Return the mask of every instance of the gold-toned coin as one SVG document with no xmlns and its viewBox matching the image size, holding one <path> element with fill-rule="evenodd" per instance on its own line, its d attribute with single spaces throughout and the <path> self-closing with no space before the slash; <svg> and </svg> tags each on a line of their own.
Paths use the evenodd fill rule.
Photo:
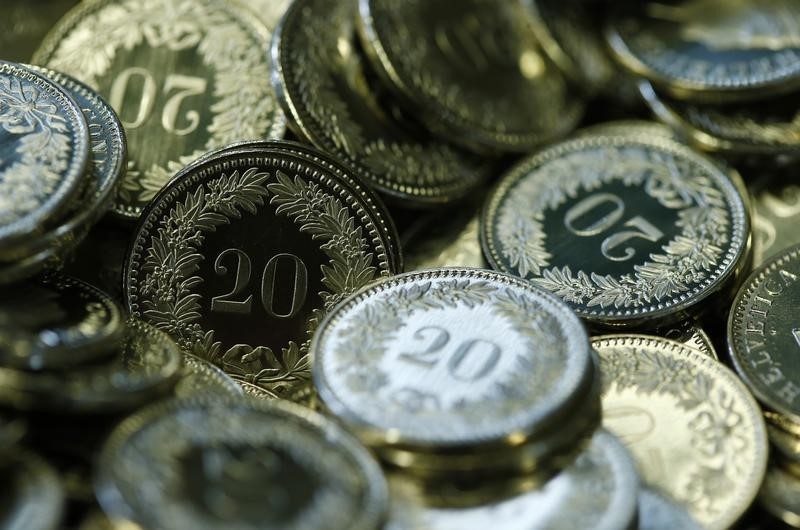
<svg viewBox="0 0 800 530">
<path fill-rule="evenodd" d="M 596 433 L 587 449 L 569 466 L 540 488 L 507 496 L 474 506 L 444 507 L 432 505 L 407 479 L 392 476 L 390 487 L 393 494 L 393 504 L 386 530 L 483 530 L 490 528 L 498 530 L 563 529 L 623 530 L 635 528 L 639 485 L 634 462 L 622 443 L 609 433 L 601 430 Z"/>
<path fill-rule="evenodd" d="M 526 152 L 541 144 L 563 135 L 575 127 L 583 114 L 584 104 L 571 93 L 564 77 L 542 52 L 530 24 L 531 13 L 519 2 L 500 0 L 451 0 L 432 2 L 425 0 L 361 0 L 359 6 L 362 43 L 375 68 L 402 101 L 412 108 L 429 129 L 449 140 L 480 150 Z"/>
<path fill-rule="evenodd" d="M 621 438 L 633 453 L 645 482 L 661 489 L 688 508 L 693 517 L 707 529 L 725 529 L 737 521 L 755 499 L 766 469 L 768 452 L 766 430 L 760 408 L 740 380 L 728 369 L 716 361 L 682 344 L 658 337 L 639 335 L 611 335 L 592 339 L 592 345 L 600 356 L 603 381 L 603 426 Z"/>
<path fill-rule="evenodd" d="M 769 174 L 753 183 L 751 187 L 754 208 L 752 220 L 753 238 L 753 265 L 757 267 L 770 258 L 788 248 L 800 243 L 800 232 L 797 228 L 800 217 L 800 185 L 793 182 L 788 174 Z"/>
<path fill-rule="evenodd" d="M 210 363 L 194 355 L 186 353 L 183 356 L 183 367 L 173 393 L 178 398 L 187 398 L 205 394 L 233 396 L 239 396 L 243 395 L 242 387 L 222 370 Z"/>
<path fill-rule="evenodd" d="M 241 140 L 283 136 L 285 120 L 269 82 L 269 60 L 265 51 L 270 35 L 262 24 L 236 3 L 226 0 L 199 0 L 191 2 L 176 0 L 90 0 L 71 11 L 50 33 L 34 57 L 34 62 L 76 77 L 98 91 L 118 113 L 127 134 L 129 153 L 128 170 L 113 210 L 118 214 L 135 220 L 143 208 L 182 166 L 207 151 Z"/>
<path fill-rule="evenodd" d="M 793 528 L 800 528 L 800 479 L 773 463 L 767 471 L 759 496 L 759 504 L 768 512 Z"/>
</svg>

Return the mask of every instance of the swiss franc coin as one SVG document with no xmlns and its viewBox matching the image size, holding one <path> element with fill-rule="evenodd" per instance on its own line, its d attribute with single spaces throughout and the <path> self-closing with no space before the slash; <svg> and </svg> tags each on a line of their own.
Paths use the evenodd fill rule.
<svg viewBox="0 0 800 530">
<path fill-rule="evenodd" d="M 25 410 L 94 414 L 118 413 L 134 409 L 167 394 L 173 387 L 179 375 L 182 364 L 182 353 L 177 344 L 165 333 L 144 322 L 129 319 L 118 357 L 102 363 L 98 363 L 64 372 L 32 372 L 0 367 L 0 405 Z"/>
<path fill-rule="evenodd" d="M 383 521 L 388 504 L 387 487 L 380 468 L 368 452 L 332 421 L 296 405 L 274 400 L 268 403 L 242 399 L 229 401 L 216 398 L 182 400 L 156 405 L 126 420 L 112 434 L 100 456 L 96 492 L 101 505 L 114 524 L 134 523 L 143 527 L 169 530 L 234 528 L 240 530 L 378 530 Z"/>
<path fill-rule="evenodd" d="M 683 2 L 644 2 L 635 10 L 628 10 L 610 24 L 608 40 L 618 59 L 631 70 L 646 77 L 674 96 L 690 99 L 760 99 L 767 93 L 788 90 L 800 84 L 800 6 L 795 0 L 766 0 L 755 2 L 736 0 L 691 0 Z"/>
<path fill-rule="evenodd" d="M 425 0 L 360 0 L 360 29 L 364 48 L 379 73 L 402 101 L 412 108 L 428 128 L 448 139 L 479 150 L 527 152 L 536 146 L 569 132 L 581 118 L 585 105 L 570 92 L 563 76 L 542 52 L 530 24 L 530 12 L 520 3 L 501 0 L 451 0 L 432 2 Z"/>
<path fill-rule="evenodd" d="M 242 387 L 222 370 L 209 362 L 190 354 L 184 354 L 183 359 L 183 367 L 174 391 L 175 396 L 179 398 L 186 398 L 204 394 L 235 396 L 243 395 Z"/>
<path fill-rule="evenodd" d="M 641 487 L 639 494 L 638 530 L 702 530 L 701 526 L 694 520 L 685 508 L 658 491 L 648 487 Z"/>
<path fill-rule="evenodd" d="M 497 530 L 535 530 L 568 529 L 622 530 L 634 528 L 637 515 L 638 478 L 633 460 L 621 442 L 602 429 L 595 434 L 589 446 L 575 461 L 541 488 L 475 506 L 463 507 L 444 507 L 430 506 L 411 489 L 405 490 L 402 483 L 398 484 L 392 511 L 386 530 L 482 530 L 489 528 Z"/>
<path fill-rule="evenodd" d="M 91 0 L 71 11 L 50 33 L 34 57 L 34 62 L 76 77 L 97 91 L 117 112 L 127 134 L 129 153 L 128 169 L 113 210 L 124 217 L 136 219 L 147 204 L 183 165 L 206 152 L 240 140 L 282 136 L 286 122 L 269 82 L 269 60 L 265 49 L 269 41 L 269 31 L 250 13 L 229 0 L 202 0 L 187 2 L 180 0 Z"/>
<path fill-rule="evenodd" d="M 593 339 L 591 343 L 600 356 L 603 381 L 603 426 L 622 439 L 635 457 L 643 481 L 662 490 L 687 508 L 700 525 L 709 529 L 727 529 L 743 515 L 756 497 L 766 469 L 768 452 L 765 426 L 760 408 L 736 375 L 717 361 L 682 344 L 662 338 L 640 335 L 612 335 Z"/>
<path fill-rule="evenodd" d="M 12 463 L 0 468 L 0 482 L 3 486 L 0 507 L 0 527 L 6 530 L 55 530 L 60 526 L 64 503 L 64 493 L 56 471 L 37 456 L 29 453 L 21 453 Z"/>
<path fill-rule="evenodd" d="M 43 224 L 59 216 L 79 191 L 89 159 L 89 136 L 87 123 L 77 103 L 56 83 L 19 65 L 0 61 L 0 248 L 4 249 L 41 230 Z"/>
<path fill-rule="evenodd" d="M 763 181 L 754 186 L 752 193 L 753 199 L 752 224 L 753 236 L 753 265 L 757 267 L 772 257 L 790 247 L 800 244 L 800 231 L 796 230 L 800 216 L 800 185 L 794 183 L 781 173 L 767 176 Z"/>
<path fill-rule="evenodd" d="M 483 158 L 462 151 L 433 138 L 423 130 L 417 130 L 394 116 L 368 83 L 368 71 L 357 41 L 355 22 L 357 11 L 357 0 L 330 2 L 326 0 L 301 0 L 293 3 L 276 32 L 273 41 L 272 54 L 275 65 L 273 81 L 286 112 L 294 122 L 299 133 L 321 149 L 333 154 L 350 165 L 365 182 L 388 197 L 414 204 L 437 204 L 460 198 L 487 178 L 492 168 Z"/>
<path fill-rule="evenodd" d="M 69 368 L 110 354 L 119 347 L 125 327 L 122 308 L 104 293 L 86 283 L 68 276 L 53 274 L 40 279 L 16 284 L 0 290 L 0 342 L 4 346 L 0 351 L 0 364 L 5 366 L 33 370 Z"/>
<path fill-rule="evenodd" d="M 180 173 L 157 198 L 139 224 L 126 264 L 124 284 L 128 307 L 134 316 L 140 317 L 172 335 L 182 347 L 219 366 L 235 378 L 259 385 L 278 395 L 304 385 L 311 375 L 307 343 L 324 312 L 364 284 L 397 272 L 389 226 L 374 198 L 345 168 L 312 148 L 284 142 L 270 142 L 221 151 L 204 158 Z"/>
<path fill-rule="evenodd" d="M 586 321 L 599 326 L 667 324 L 704 310 L 703 300 L 726 290 L 742 267 L 749 243 L 748 213 L 741 194 L 726 170 L 708 158 L 683 145 L 659 136 L 605 133 L 599 131 L 554 145 L 519 162 L 499 183 L 485 205 L 481 233 L 485 256 L 492 267 L 525 279 L 560 296 Z"/>
<path fill-rule="evenodd" d="M 442 269 L 403 274 L 363 289 L 338 306 L 321 325 L 312 344 L 314 381 L 323 404 L 393 464 L 422 471 L 444 472 L 447 466 L 459 467 L 470 458 L 472 472 L 491 467 L 511 467 L 524 444 L 552 436 L 548 429 L 557 418 L 569 417 L 575 425 L 582 422 L 576 416 L 592 408 L 585 388 L 593 379 L 593 364 L 585 332 L 576 316 L 558 299 L 513 277 L 475 269 Z M 575 444 L 575 440 L 561 440 L 562 445 Z M 480 460 L 481 453 L 491 453 L 491 457 Z"/>
<path fill-rule="evenodd" d="M 728 340 L 730 356 L 738 373 L 751 391 L 767 408 L 778 413 L 796 424 L 800 424 L 800 364 L 796 361 L 800 350 L 800 330 L 795 319 L 798 301 L 800 297 L 800 247 L 795 246 L 779 254 L 755 271 L 745 282 L 735 300 L 729 316 L 728 327 Z"/>
</svg>

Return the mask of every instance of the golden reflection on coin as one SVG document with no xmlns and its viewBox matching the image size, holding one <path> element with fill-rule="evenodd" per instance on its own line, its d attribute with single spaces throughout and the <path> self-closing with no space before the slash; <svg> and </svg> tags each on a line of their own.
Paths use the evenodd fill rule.
<svg viewBox="0 0 800 530">
<path fill-rule="evenodd" d="M 644 482 L 659 488 L 687 507 L 694 518 L 708 529 L 727 529 L 746 511 L 756 496 L 766 469 L 767 459 L 766 431 L 760 409 L 741 381 L 726 367 L 682 344 L 662 338 L 642 335 L 611 335 L 592 339 L 592 344 L 600 356 L 603 381 L 603 426 L 622 439 L 634 455 Z"/>
<path fill-rule="evenodd" d="M 92 0 L 83 3 L 64 18 L 48 36 L 34 57 L 35 62 L 74 76 L 98 91 L 118 113 L 127 134 L 129 151 L 128 172 L 122 184 L 114 211 L 125 217 L 136 219 L 144 207 L 179 169 L 205 152 L 241 140 L 283 136 L 285 120 L 269 82 L 268 30 L 237 3 L 219 0 L 199 0 L 191 2 L 176 0 Z"/>
</svg>

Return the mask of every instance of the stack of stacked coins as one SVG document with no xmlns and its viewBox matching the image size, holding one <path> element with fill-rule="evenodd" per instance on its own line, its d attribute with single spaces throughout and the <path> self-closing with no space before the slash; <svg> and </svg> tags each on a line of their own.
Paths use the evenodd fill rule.
<svg viewBox="0 0 800 530">
<path fill-rule="evenodd" d="M 800 268 L 799 189 L 787 179 L 800 162 L 793 97 L 800 88 L 800 4 L 793 0 L 701 0 L 636 2 L 521 0 L 6 0 L 0 11 L 0 61 L 0 88 L 0 484 L 0 528 L 18 530 L 179 530 L 190 529 L 407 530 L 536 529 L 757 530 L 800 526 L 800 377 L 792 352 L 800 343 L 791 315 Z"/>
</svg>

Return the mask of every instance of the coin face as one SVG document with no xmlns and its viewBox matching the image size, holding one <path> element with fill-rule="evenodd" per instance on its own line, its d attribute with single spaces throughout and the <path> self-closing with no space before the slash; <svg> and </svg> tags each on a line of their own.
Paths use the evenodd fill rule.
<svg viewBox="0 0 800 530">
<path fill-rule="evenodd" d="M 591 343 L 600 356 L 603 379 L 603 426 L 623 440 L 637 460 L 640 473 L 645 482 L 662 490 L 688 508 L 692 516 L 705 528 L 716 529 L 728 528 L 746 511 L 757 494 L 767 464 L 767 444 L 764 423 L 759 407 L 736 376 L 716 361 L 682 344 L 661 338 L 641 335 L 612 335 L 593 339 Z"/>
<path fill-rule="evenodd" d="M 368 439 L 420 448 L 466 448 L 501 442 L 512 435 L 518 443 L 536 434 L 566 407 L 585 384 L 592 365 L 585 332 L 575 315 L 556 298 L 512 277 L 475 269 L 441 269 L 401 275 L 362 290 L 341 304 L 321 325 L 312 343 L 314 381 L 323 403 L 341 419 Z"/>
<path fill-rule="evenodd" d="M 64 503 L 64 494 L 56 472 L 40 458 L 30 453 L 21 453 L 10 465 L 0 468 L 0 480 L 3 485 L 3 503 L 0 507 L 0 527 L 12 530 L 51 530 L 57 527 L 60 521 Z"/>
<path fill-rule="evenodd" d="M 111 436 L 100 457 L 96 492 L 101 505 L 113 522 L 131 521 L 148 528 L 177 529 L 216 529 L 222 526 L 239 529 L 312 530 L 375 530 L 383 520 L 388 502 L 387 487 L 380 468 L 365 449 L 333 422 L 298 406 L 279 401 L 263 402 L 242 399 L 229 401 L 216 398 L 176 401 L 154 406 L 124 422 Z"/>
<path fill-rule="evenodd" d="M 746 280 L 735 300 L 728 320 L 728 341 L 731 358 L 737 371 L 753 393 L 765 406 L 794 421 L 800 423 L 800 367 L 796 362 L 796 353 L 800 347 L 800 331 L 794 323 L 795 308 L 800 295 L 800 247 L 791 247 L 763 265 Z"/>
<path fill-rule="evenodd" d="M 585 320 L 596 325 L 630 325 L 658 321 L 660 326 L 702 309 L 700 302 L 724 288 L 738 269 L 746 250 L 749 236 L 747 212 L 740 192 L 720 165 L 667 138 L 596 133 L 583 135 L 541 151 L 517 164 L 501 181 L 488 200 L 482 220 L 481 234 L 484 253 L 492 268 L 521 277 L 560 296 Z"/>
<path fill-rule="evenodd" d="M 428 128 L 449 139 L 482 150 L 527 152 L 536 146 L 566 133 L 576 125 L 583 113 L 583 103 L 571 94 L 562 75 L 541 52 L 535 35 L 529 25 L 530 14 L 521 3 L 495 0 L 449 0 L 442 2 L 429 2 L 425 0 L 360 0 L 360 26 L 364 48 L 378 71 L 406 104 L 415 109 Z"/>
<path fill-rule="evenodd" d="M 472 507 L 445 508 L 425 505 L 425 501 L 401 490 L 395 493 L 397 498 L 385 530 L 479 530 L 490 528 L 501 530 L 541 530 L 557 528 L 588 528 L 614 530 L 630 528 L 634 525 L 637 509 L 638 479 L 634 463 L 624 446 L 613 436 L 602 430 L 596 433 L 587 449 L 567 468 L 541 488 Z"/>
<path fill-rule="evenodd" d="M 787 180 L 784 175 L 772 175 L 756 186 L 752 192 L 753 200 L 753 265 L 757 266 L 786 249 L 800 243 L 800 233 L 795 229 L 800 218 L 800 186 Z"/>
<path fill-rule="evenodd" d="M 191 354 L 183 354 L 183 366 L 180 377 L 175 387 L 174 395 L 179 398 L 195 397 L 199 394 L 211 394 L 216 395 L 239 396 L 243 395 L 243 390 L 233 379 L 211 363 Z"/>
<path fill-rule="evenodd" d="M 648 487 L 641 487 L 639 493 L 639 500 L 638 525 L 639 530 L 674 530 L 679 528 L 683 530 L 702 530 L 698 523 L 694 520 L 684 507 L 666 497 L 663 493 Z"/>
<path fill-rule="evenodd" d="M 293 0 L 240 0 L 241 3 L 249 8 L 261 21 L 265 25 L 269 31 L 273 31 L 289 6 L 292 4 Z"/>
<path fill-rule="evenodd" d="M 34 62 L 76 77 L 97 91 L 117 112 L 127 134 L 129 153 L 128 170 L 113 210 L 124 217 L 137 218 L 144 207 L 181 167 L 205 152 L 239 140 L 282 136 L 286 123 L 269 83 L 269 60 L 264 50 L 270 35 L 263 26 L 234 2 L 206 0 L 188 3 L 177 0 L 94 0 L 82 4 L 60 22 L 37 51 Z"/>
<path fill-rule="evenodd" d="M 608 40 L 616 56 L 625 66 L 657 83 L 664 89 L 677 97 L 708 98 L 759 98 L 769 91 L 789 90 L 800 83 L 800 35 L 797 28 L 800 23 L 800 6 L 791 0 L 767 0 L 755 3 L 742 0 L 691 0 L 675 4 L 648 1 L 636 12 L 628 12 L 614 21 L 608 31 Z"/>
<path fill-rule="evenodd" d="M 182 363 L 182 355 L 179 347 L 169 336 L 146 323 L 130 319 L 127 324 L 119 356 L 103 364 L 94 364 L 65 372 L 32 372 L 0 367 L 0 404 L 23 410 L 55 411 L 61 413 L 108 413 L 128 411 L 163 396 L 172 389 L 179 375 Z"/>
<path fill-rule="evenodd" d="M 323 313 L 367 282 L 396 272 L 387 221 L 376 206 L 377 199 L 361 187 L 344 167 L 314 149 L 290 143 L 274 142 L 221 151 L 204 159 L 179 174 L 152 205 L 138 227 L 125 267 L 125 293 L 130 311 L 170 334 L 186 349 L 218 365 L 235 378 L 259 385 L 279 395 L 308 382 L 310 360 L 306 343 Z"/>
<path fill-rule="evenodd" d="M 731 103 L 722 105 L 700 104 L 673 99 L 658 94 L 649 82 L 644 81 L 639 84 L 641 93 L 651 109 L 661 120 L 674 126 L 701 148 L 712 151 L 717 151 L 735 156 L 747 154 L 786 155 L 795 156 L 800 155 L 800 109 L 794 94 L 752 103 Z"/>
<path fill-rule="evenodd" d="M 67 276 L 55 274 L 40 279 L 12 285 L 0 291 L 0 333 L 4 347 L 0 353 L 0 361 L 4 366 L 33 370 L 68 368 L 106 355 L 119 346 L 125 327 L 121 308 L 105 294 L 84 282 Z"/>
<path fill-rule="evenodd" d="M 0 247 L 4 248 L 39 230 L 44 223 L 60 214 L 79 190 L 89 157 L 89 138 L 87 124 L 76 102 L 59 86 L 42 76 L 13 63 L 0 62 L 0 179 Z"/>
<path fill-rule="evenodd" d="M 291 117 L 300 135 L 349 164 L 365 182 L 388 197 L 414 204 L 442 203 L 460 198 L 486 178 L 492 168 L 483 158 L 470 154 L 433 138 L 423 130 L 414 127 L 392 113 L 391 103 L 384 104 L 370 79 L 357 40 L 355 24 L 357 0 L 332 3 L 324 0 L 301 0 L 293 3 L 275 34 L 272 50 L 274 64 L 273 81 L 286 113 Z"/>
</svg>

